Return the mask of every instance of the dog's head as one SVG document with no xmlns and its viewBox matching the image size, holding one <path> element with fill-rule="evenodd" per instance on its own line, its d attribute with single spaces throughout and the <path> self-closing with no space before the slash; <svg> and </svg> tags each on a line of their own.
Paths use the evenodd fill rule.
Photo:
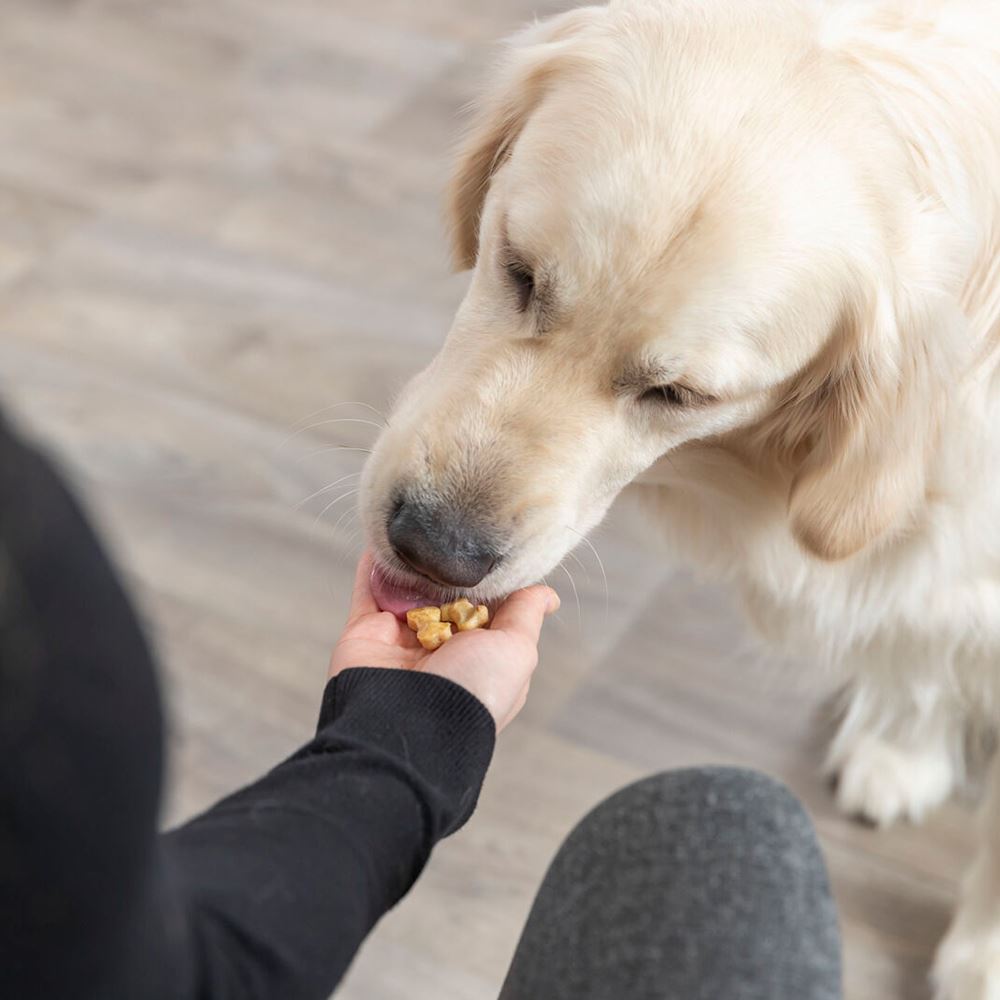
<svg viewBox="0 0 1000 1000">
<path fill-rule="evenodd" d="M 934 289 L 937 214 L 920 199 L 906 154 L 862 82 L 838 54 L 822 47 L 815 27 L 797 3 L 629 2 L 576 10 L 534 26 L 513 39 L 459 158 L 449 198 L 456 262 L 475 271 L 441 353 L 403 392 L 363 477 L 362 504 L 368 534 L 382 569 L 384 606 L 408 596 L 415 602 L 459 590 L 492 600 L 547 573 L 598 522 L 623 486 L 672 450 L 691 442 L 733 440 L 783 482 L 791 532 L 816 556 L 835 560 L 855 553 L 902 526 L 924 492 L 925 457 L 934 432 L 933 382 L 940 378 L 940 326 L 949 319 L 949 299 Z"/>
</svg>

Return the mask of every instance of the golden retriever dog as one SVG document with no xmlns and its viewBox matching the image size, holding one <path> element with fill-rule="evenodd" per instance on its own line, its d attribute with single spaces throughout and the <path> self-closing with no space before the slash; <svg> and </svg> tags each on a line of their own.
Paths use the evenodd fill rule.
<svg viewBox="0 0 1000 1000">
<path fill-rule="evenodd" d="M 948 796 L 963 774 L 963 741 L 970 723 L 994 720 L 1000 701 L 1000 5 L 993 0 L 614 0 L 538 22 L 509 42 L 460 153 L 449 199 L 456 262 L 474 273 L 441 352 L 404 390 L 362 479 L 362 510 L 377 560 L 374 582 L 382 609 L 396 612 L 461 592 L 487 602 L 538 579 L 575 547 L 627 485 L 643 491 L 675 554 L 733 582 L 752 622 L 776 646 L 818 653 L 844 670 L 851 696 L 829 757 L 842 809 L 881 824 L 918 819 Z M 985 798 L 980 849 L 933 971 L 939 1000 L 1000 999 L 1000 764 Z"/>
</svg>

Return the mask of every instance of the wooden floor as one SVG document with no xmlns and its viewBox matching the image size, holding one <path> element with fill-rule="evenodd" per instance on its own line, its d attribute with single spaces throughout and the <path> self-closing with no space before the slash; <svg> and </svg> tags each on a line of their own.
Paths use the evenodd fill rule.
<svg viewBox="0 0 1000 1000">
<path fill-rule="evenodd" d="M 458 111 L 480 78 L 494 39 L 549 5 L 517 0 L 159 0 L 0 0 L 0 392 L 61 457 L 113 544 L 159 644 L 172 720 L 169 821 L 179 820 L 265 769 L 310 735 L 329 649 L 344 615 L 352 563 L 359 551 L 351 499 L 339 489 L 307 498 L 341 476 L 347 493 L 375 431 L 361 402 L 384 410 L 396 388 L 437 349 L 465 283 L 448 272 L 438 205 Z M 418 888 L 374 933 L 339 996 L 344 1000 L 487 1000 L 494 997 L 535 889 L 556 846 L 574 822 L 611 789 L 653 770 L 705 762 L 738 762 L 781 776 L 803 797 L 819 826 L 843 914 L 849 1000 L 922 1000 L 929 955 L 943 930 L 970 839 L 968 808 L 952 804 L 923 828 L 876 833 L 838 818 L 818 774 L 824 735 L 819 711 L 828 687 L 808 663 L 777 666 L 754 654 L 725 593 L 664 570 L 638 517 L 622 503 L 594 539 L 608 569 L 610 628 L 605 632 L 602 577 L 586 548 L 558 576 L 565 608 L 547 633 L 532 702 L 501 744 L 477 814 L 464 831 L 440 847 Z M 580 589 L 578 613 L 568 574 Z"/>
</svg>

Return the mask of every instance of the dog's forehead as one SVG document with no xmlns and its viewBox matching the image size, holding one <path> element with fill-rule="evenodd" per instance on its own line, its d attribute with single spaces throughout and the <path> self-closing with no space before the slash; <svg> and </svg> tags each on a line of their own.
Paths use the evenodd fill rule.
<svg viewBox="0 0 1000 1000">
<path fill-rule="evenodd" d="M 509 188 L 518 222 L 526 229 L 558 230 L 565 221 L 567 230 L 632 234 L 663 227 L 691 212 L 697 206 L 705 187 L 705 173 L 684 158 L 673 155 L 668 134 L 640 133 L 617 120 L 606 127 L 595 113 L 588 116 L 572 112 L 575 100 L 547 101 L 527 123 L 511 158 Z"/>
<path fill-rule="evenodd" d="M 589 270 L 609 270 L 620 282 L 625 268 L 645 276 L 670 262 L 682 248 L 689 252 L 697 243 L 707 248 L 730 236 L 750 235 L 757 246 L 781 240 L 780 227 L 795 217 L 779 203 L 794 194 L 784 185 L 768 183 L 751 157 L 732 149 L 717 149 L 710 154 L 686 147 L 682 137 L 617 123 L 605 131 L 597 119 L 588 125 L 563 113 L 558 102 L 544 105 L 528 122 L 505 169 L 504 197 L 511 238 L 538 256 L 550 251 Z"/>
<path fill-rule="evenodd" d="M 509 241 L 542 271 L 551 270 L 564 283 L 633 295 L 636 308 L 644 305 L 661 316 L 665 305 L 703 276 L 711 275 L 718 290 L 768 286 L 767 261 L 780 259 L 790 245 L 788 220 L 795 222 L 795 213 L 779 210 L 774 190 L 754 190 L 750 184 L 707 185 L 702 177 L 687 177 L 665 169 L 665 162 L 644 148 L 592 148 L 575 154 L 549 133 L 535 143 L 532 135 L 514 158 L 502 194 L 502 212 Z"/>
<path fill-rule="evenodd" d="M 836 260 L 869 239 L 871 213 L 845 159 L 815 135 L 790 143 L 775 142 L 763 149 L 686 147 L 682 137 L 618 125 L 605 134 L 596 120 L 588 132 L 557 103 L 543 106 L 528 123 L 505 170 L 503 189 L 504 213 L 512 240 L 541 264 L 550 258 L 564 270 L 576 271 L 580 281 L 604 280 L 640 288 L 686 272 L 712 273 L 728 287 L 759 285 L 767 291 L 771 267 L 779 273 L 813 266 L 827 273 Z"/>
<path fill-rule="evenodd" d="M 787 226 L 797 239 L 813 219 L 818 227 L 826 223 L 825 204 L 850 204 L 853 198 L 844 189 L 844 152 L 831 144 L 815 107 L 822 89 L 820 74 L 782 72 L 784 58 L 718 60 L 709 48 L 704 55 L 686 51 L 666 61 L 663 52 L 631 37 L 594 60 L 581 59 L 553 78 L 515 141 L 509 163 L 514 223 L 529 238 L 536 233 L 546 242 L 565 240 L 577 254 L 596 253 L 606 260 L 609 250 L 628 262 L 658 254 L 679 236 L 705 238 L 713 213 L 729 230 L 756 227 L 756 243 L 781 239 L 780 227 Z"/>
</svg>

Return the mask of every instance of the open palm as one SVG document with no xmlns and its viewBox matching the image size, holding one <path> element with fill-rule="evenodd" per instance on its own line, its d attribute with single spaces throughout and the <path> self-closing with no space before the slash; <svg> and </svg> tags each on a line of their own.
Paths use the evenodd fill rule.
<svg viewBox="0 0 1000 1000">
<path fill-rule="evenodd" d="M 331 678 L 346 668 L 364 666 L 427 671 L 449 679 L 467 689 L 487 707 L 501 730 L 523 706 L 538 658 L 537 644 L 544 617 L 558 608 L 560 599 L 549 587 L 536 586 L 515 592 L 499 608 L 489 629 L 458 633 L 435 652 L 424 650 L 409 627 L 390 613 L 379 610 L 372 595 L 370 584 L 372 561 L 368 553 L 359 561 L 348 622 L 333 652 L 329 671 Z"/>
</svg>

